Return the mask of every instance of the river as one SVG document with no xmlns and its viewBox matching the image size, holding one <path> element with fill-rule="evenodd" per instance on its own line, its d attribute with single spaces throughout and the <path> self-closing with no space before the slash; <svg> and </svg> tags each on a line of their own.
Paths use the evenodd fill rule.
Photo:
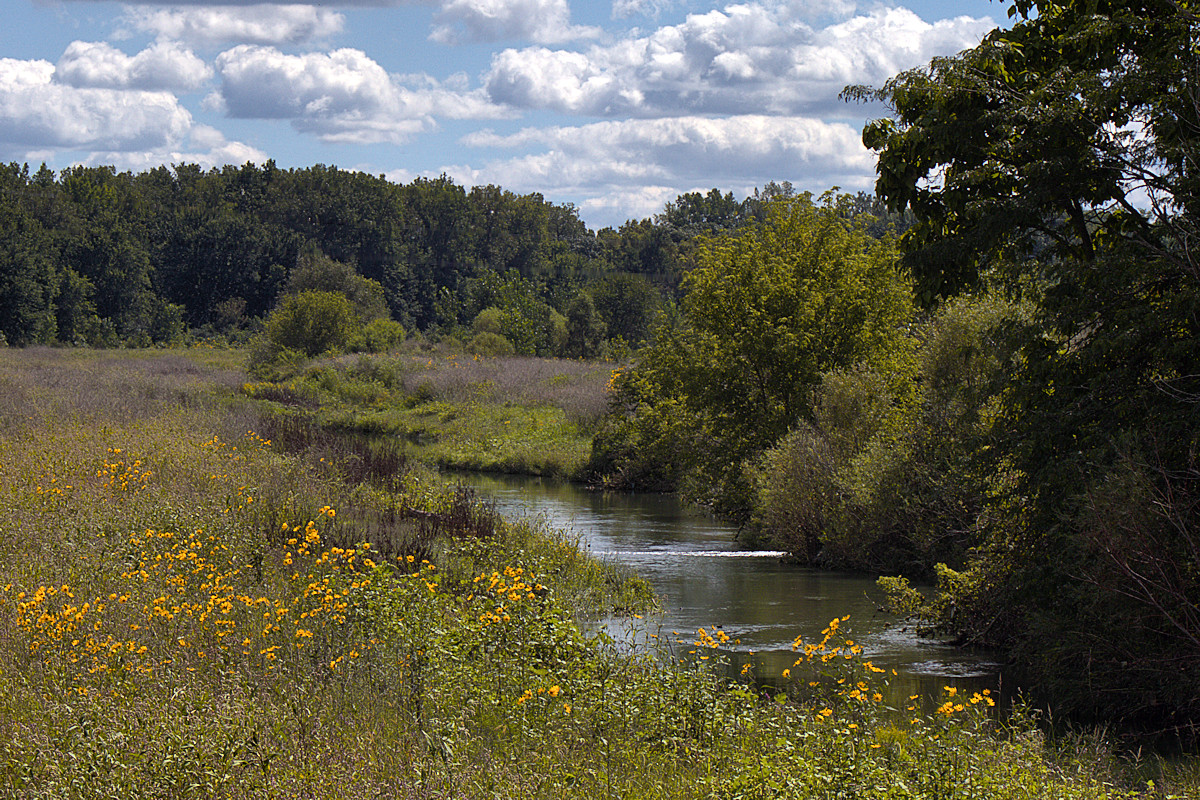
<svg viewBox="0 0 1200 800">
<path fill-rule="evenodd" d="M 878 609 L 883 597 L 872 579 L 863 576 L 803 568 L 784 562 L 780 552 L 746 549 L 735 540 L 736 529 L 710 517 L 685 509 L 673 496 L 594 492 L 572 485 L 519 477 L 472 475 L 462 480 L 495 500 L 498 510 L 507 516 L 543 516 L 550 525 L 574 532 L 593 556 L 628 566 L 649 581 L 663 599 L 663 611 L 634 621 L 625 616 L 598 623 L 620 641 L 633 648 L 667 640 L 694 641 L 699 628 L 723 630 L 731 641 L 722 649 L 733 673 L 749 662 L 758 681 L 770 684 L 797 658 L 791 646 L 798 635 L 810 642 L 821 638 L 821 630 L 833 619 L 850 615 L 841 630 L 864 648 L 864 658 L 896 674 L 890 678 L 889 701 L 899 703 L 916 694 L 932 703 L 948 685 L 969 692 L 987 688 L 999 694 L 1003 691 L 1001 666 L 987 656 L 916 636 L 911 626 Z"/>
</svg>

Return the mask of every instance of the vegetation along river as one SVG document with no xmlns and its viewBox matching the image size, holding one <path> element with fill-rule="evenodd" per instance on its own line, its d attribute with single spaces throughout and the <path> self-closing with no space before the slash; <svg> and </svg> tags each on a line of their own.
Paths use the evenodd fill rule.
<svg viewBox="0 0 1200 800">
<path fill-rule="evenodd" d="M 896 674 L 891 680 L 887 699 L 897 705 L 918 694 L 930 702 L 948 685 L 971 691 L 1004 689 L 1000 665 L 984 655 L 916 636 L 910 625 L 878 609 L 883 597 L 870 577 L 802 568 L 785 562 L 780 552 L 744 548 L 735 540 L 736 528 L 684 508 L 673 496 L 592 492 L 576 486 L 523 477 L 471 475 L 463 481 L 495 500 L 498 510 L 507 516 L 542 515 L 550 525 L 573 532 L 593 556 L 626 565 L 650 582 L 663 599 L 663 611 L 635 621 L 623 616 L 601 623 L 615 639 L 636 647 L 664 641 L 694 640 L 699 628 L 723 630 L 731 640 L 722 650 L 735 674 L 749 661 L 759 682 L 773 684 L 796 658 L 791 645 L 799 634 L 808 642 L 820 640 L 822 629 L 833 619 L 850 615 L 842 630 L 864 649 L 864 657 Z"/>
</svg>

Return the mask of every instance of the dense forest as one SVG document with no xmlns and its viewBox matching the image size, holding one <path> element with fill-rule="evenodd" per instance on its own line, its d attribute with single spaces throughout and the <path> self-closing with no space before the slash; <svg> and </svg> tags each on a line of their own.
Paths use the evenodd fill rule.
<svg viewBox="0 0 1200 800">
<path fill-rule="evenodd" d="M 133 174 L 106 167 L 75 167 L 59 172 L 12 163 L 0 169 L 0 333 L 9 344 L 145 345 L 180 341 L 184 335 L 237 337 L 252 329 L 292 290 L 328 287 L 330 260 L 373 283 L 368 292 L 384 302 L 376 309 L 408 330 L 441 335 L 469 334 L 481 310 L 494 309 L 480 324 L 484 332 L 503 334 L 518 354 L 566 355 L 563 332 L 570 315 L 593 330 L 572 344 L 572 355 L 595 356 L 602 341 L 619 339 L 634 348 L 648 337 L 656 314 L 676 297 L 696 236 L 732 230 L 762 215 L 770 198 L 792 194 L 790 184 L 772 185 L 743 202 L 716 191 L 683 195 L 656 217 L 593 233 L 570 204 L 556 206 L 536 194 L 520 196 L 494 186 L 465 188 L 444 177 L 397 185 L 379 177 L 323 166 L 283 171 L 270 162 L 205 171 L 190 163 Z M 872 197 L 855 198 L 862 212 L 877 205 Z"/>
<path fill-rule="evenodd" d="M 867 126 L 863 141 L 879 155 L 876 194 L 811 196 L 774 183 L 742 202 L 718 191 L 682 195 L 654 218 L 592 233 L 570 207 L 488 186 L 466 190 L 443 177 L 404 185 L 330 167 L 160 168 L 136 175 L 101 167 L 30 171 L 16 163 L 0 170 L 0 332 L 9 344 L 168 344 L 192 335 L 248 340 L 259 377 L 283 379 L 299 359 L 334 349 L 384 350 L 409 331 L 456 341 L 476 353 L 633 358 L 612 380 L 612 406 L 595 435 L 588 479 L 610 487 L 678 491 L 813 564 L 883 573 L 894 604 L 962 642 L 1002 649 L 1023 667 L 1062 711 L 1178 731 L 1200 719 L 1200 296 L 1196 255 L 1200 113 L 1195 84 L 1195 15 L 1184 2 L 1058 4 L 1017 0 L 1011 29 L 995 31 L 974 49 L 897 76 L 881 88 L 847 87 L 847 99 L 884 101 L 894 114 Z M 937 584 L 922 596 L 908 581 Z"/>
</svg>

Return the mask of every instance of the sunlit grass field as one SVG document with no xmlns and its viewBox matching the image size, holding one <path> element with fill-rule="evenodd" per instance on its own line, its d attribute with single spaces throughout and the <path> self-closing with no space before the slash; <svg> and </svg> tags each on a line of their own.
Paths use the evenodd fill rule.
<svg viewBox="0 0 1200 800">
<path fill-rule="evenodd" d="M 1019 714 L 998 722 L 986 696 L 947 695 L 937 711 L 884 707 L 879 687 L 890 675 L 863 661 L 838 619 L 818 642 L 796 642 L 797 657 L 777 696 L 715 678 L 721 635 L 699 630 L 658 656 L 630 654 L 579 627 L 579 618 L 618 607 L 633 612 L 654 602 L 643 583 L 586 557 L 561 533 L 501 519 L 483 502 L 412 462 L 265 419 L 244 392 L 239 354 L 222 351 L 112 352 L 0 349 L 0 796 L 16 798 L 838 798 L 1084 798 L 1185 796 L 1187 767 L 1177 767 L 1152 789 L 1135 782 L 1098 736 L 1067 737 L 1050 746 L 1039 728 Z"/>
<path fill-rule="evenodd" d="M 402 354 L 345 356 L 313 364 L 291 380 L 278 383 L 247 384 L 244 393 L 331 428 L 401 440 L 412 458 L 448 469 L 512 473 L 571 478 L 581 474 L 591 454 L 592 427 L 607 408 L 606 386 L 615 364 L 529 357 L 483 358 L 436 349 Z"/>
</svg>

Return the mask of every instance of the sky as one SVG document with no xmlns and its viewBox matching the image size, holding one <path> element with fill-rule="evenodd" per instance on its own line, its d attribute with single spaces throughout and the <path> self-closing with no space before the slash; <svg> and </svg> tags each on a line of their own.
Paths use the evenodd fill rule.
<svg viewBox="0 0 1200 800">
<path fill-rule="evenodd" d="M 105 165 L 136 172 L 164 164 L 194 163 L 207 167 L 273 160 L 282 169 L 323 164 L 380 175 L 399 183 L 444 174 L 465 187 L 493 184 L 520 194 L 538 192 L 554 203 L 572 203 L 593 230 L 651 216 L 682 193 L 716 188 L 742 198 L 770 181 L 787 181 L 806 192 L 871 190 L 875 159 L 861 144 L 861 126 L 887 109 L 841 102 L 837 95 L 846 84 L 880 85 L 892 75 L 968 48 L 1007 18 L 1005 5 L 987 0 L 747 0 L 733 3 L 680 0 L 343 0 L 316 3 L 181 2 L 171 5 L 80 0 L 2 0 L 4 23 L 0 28 L 0 162 L 45 163 L 56 171 L 76 164 Z"/>
</svg>

